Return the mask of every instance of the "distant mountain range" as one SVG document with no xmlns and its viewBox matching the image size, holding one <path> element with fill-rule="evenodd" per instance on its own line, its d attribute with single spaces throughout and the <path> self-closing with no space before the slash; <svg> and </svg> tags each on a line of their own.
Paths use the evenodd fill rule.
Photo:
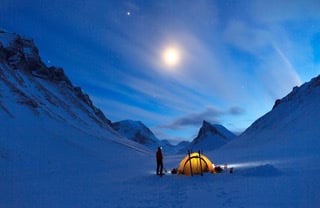
<svg viewBox="0 0 320 208">
<path fill-rule="evenodd" d="M 206 151 L 210 151 L 219 148 L 234 139 L 235 135 L 231 132 L 221 125 L 213 125 L 206 121 L 203 121 L 202 127 L 200 129 L 197 137 L 191 142 L 182 142 L 177 145 L 172 145 L 166 140 L 160 140 L 155 136 L 151 130 L 140 121 L 124 120 L 125 121 L 114 122 L 111 126 L 123 136 L 129 139 L 138 143 L 146 146 L 152 149 L 155 149 L 159 146 L 165 147 L 165 150 L 172 153 L 177 152 L 184 153 L 190 150 L 198 151 L 199 150 Z"/>
</svg>

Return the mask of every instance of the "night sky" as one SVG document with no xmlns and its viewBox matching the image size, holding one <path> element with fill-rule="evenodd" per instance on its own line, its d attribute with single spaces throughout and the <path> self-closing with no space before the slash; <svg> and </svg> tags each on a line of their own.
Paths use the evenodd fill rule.
<svg viewBox="0 0 320 208">
<path fill-rule="evenodd" d="M 225 0 L 135 0 L 84 0 L 73 1 L 57 0 L 0 0 L 0 28 L 11 32 L 15 32 L 32 39 L 38 47 L 43 61 L 49 66 L 61 66 L 74 84 L 80 87 L 89 94 L 95 105 L 101 109 L 110 120 L 117 121 L 126 119 L 141 120 L 161 139 L 168 139 L 172 141 L 189 140 L 195 136 L 203 120 L 223 125 L 234 132 L 241 132 L 261 116 L 271 109 L 275 100 L 288 94 L 294 86 L 298 86 L 320 73 L 320 0 L 282 0 L 245 0 L 241 1 Z"/>
</svg>

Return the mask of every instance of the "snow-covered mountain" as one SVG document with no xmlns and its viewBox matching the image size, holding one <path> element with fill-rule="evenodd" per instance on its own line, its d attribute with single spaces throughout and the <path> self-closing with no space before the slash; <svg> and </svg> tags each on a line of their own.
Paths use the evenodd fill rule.
<svg viewBox="0 0 320 208">
<path fill-rule="evenodd" d="M 179 151 L 184 153 L 189 149 L 195 151 L 201 150 L 204 151 L 209 151 L 217 149 L 231 141 L 231 140 L 235 138 L 235 135 L 224 127 L 225 126 L 219 125 L 217 124 L 213 125 L 206 121 L 203 121 L 202 125 L 200 129 L 196 138 L 189 144 Z"/>
<path fill-rule="evenodd" d="M 122 135 L 130 140 L 134 141 L 143 145 L 154 148 L 158 145 L 159 145 L 159 139 L 153 134 L 151 130 L 140 121 L 126 120 L 121 121 L 112 123 L 112 127 Z"/>
<path fill-rule="evenodd" d="M 21 37 L 18 35 L 1 31 L 0 35 L 0 77 L 1 95 L 0 102 L 1 112 L 12 118 L 20 116 L 17 110 L 17 106 L 28 109 L 37 115 L 44 114 L 51 118 L 59 121 L 68 123 L 75 127 L 83 126 L 92 127 L 96 125 L 106 129 L 111 130 L 109 126 L 111 123 L 104 115 L 101 110 L 95 107 L 87 94 L 83 93 L 80 87 L 75 87 L 65 74 L 62 68 L 48 67 L 42 62 L 37 49 L 32 40 Z"/>
<path fill-rule="evenodd" d="M 191 142 L 187 141 L 183 141 L 179 142 L 176 146 L 176 150 L 177 149 L 179 153 L 180 151 L 181 150 L 188 146 Z"/>
<path fill-rule="evenodd" d="M 157 146 L 162 146 L 166 151 L 171 153 L 174 152 L 173 147 L 175 147 L 168 142 L 170 141 L 163 140 L 159 140 L 147 126 L 140 121 L 126 120 L 122 120 L 124 121 L 115 122 L 111 124 L 112 127 L 123 136 L 133 141 L 143 145 L 151 149 L 152 150 L 156 150 Z"/>
<path fill-rule="evenodd" d="M 315 154 L 319 155 L 320 143 L 320 130 L 319 126 L 320 112 L 320 75 L 299 87 L 294 87 L 292 91 L 285 97 L 276 101 L 271 111 L 266 114 L 257 120 L 238 137 L 233 141 L 223 147 L 221 151 L 224 151 L 237 149 L 241 155 L 246 155 L 251 157 L 251 155 L 269 157 L 288 157 L 300 155 L 306 155 L 304 156 Z"/>
<path fill-rule="evenodd" d="M 104 139 L 108 139 L 131 148 L 141 148 L 147 150 L 141 146 L 129 141 L 121 136 L 111 128 L 111 121 L 107 119 L 101 110 L 95 107 L 88 95 L 84 93 L 80 87 L 75 87 L 65 74 L 63 68 L 48 67 L 42 62 L 37 48 L 31 40 L 16 34 L 0 31 L 0 113 L 1 123 L 0 127 L 1 137 L 0 143 L 1 145 L 0 154 L 6 155 L 15 154 L 20 154 L 18 148 L 25 153 L 24 146 L 12 147 L 11 145 L 19 144 L 21 140 L 41 137 L 48 138 L 52 137 L 61 139 L 70 144 L 72 144 L 82 141 L 75 135 Z M 25 146 L 30 146 L 33 141 L 25 140 L 31 142 Z M 15 148 L 16 152 L 8 151 Z M 32 147 L 30 151 L 36 152 Z M 85 148 L 90 148 L 89 145 Z"/>
<path fill-rule="evenodd" d="M 143 146 L 124 138 L 110 127 L 111 123 L 98 108 L 94 106 L 88 95 L 82 92 L 81 88 L 73 86 L 71 82 L 61 68 L 48 67 L 42 62 L 37 49 L 32 40 L 20 36 L 16 34 L 0 31 L 0 184 L 0 207 L 84 207 L 84 204 L 100 203 L 93 196 L 97 196 L 102 193 L 109 195 L 115 193 L 110 188 L 110 181 L 106 180 L 116 174 L 121 177 L 127 174 L 123 171 L 130 164 L 136 164 L 138 159 L 141 166 L 145 163 L 144 157 L 149 157 L 150 151 Z M 98 187 L 92 183 L 93 178 L 100 183 L 105 184 Z M 91 197 L 86 197 L 90 193 Z"/>
</svg>

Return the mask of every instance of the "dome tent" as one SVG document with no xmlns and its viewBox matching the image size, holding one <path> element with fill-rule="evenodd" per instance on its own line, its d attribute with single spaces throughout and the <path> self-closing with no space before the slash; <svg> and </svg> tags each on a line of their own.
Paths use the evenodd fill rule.
<svg viewBox="0 0 320 208">
<path fill-rule="evenodd" d="M 209 172 L 213 173 L 215 172 L 213 163 L 205 156 L 200 153 L 200 150 L 199 152 L 195 152 L 191 154 L 190 151 L 188 151 L 188 155 L 181 161 L 179 165 L 178 172 L 179 174 L 183 174 L 188 176 L 192 176 L 194 174 L 201 174 L 201 176 L 203 172 Z"/>
</svg>

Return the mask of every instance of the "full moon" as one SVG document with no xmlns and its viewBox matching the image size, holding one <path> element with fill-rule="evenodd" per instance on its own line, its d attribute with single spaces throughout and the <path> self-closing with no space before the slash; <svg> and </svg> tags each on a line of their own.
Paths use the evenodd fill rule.
<svg viewBox="0 0 320 208">
<path fill-rule="evenodd" d="M 163 60 L 166 65 L 171 67 L 175 66 L 179 63 L 180 59 L 180 55 L 178 49 L 177 49 L 173 47 L 169 47 L 165 49 L 163 53 Z"/>
</svg>

